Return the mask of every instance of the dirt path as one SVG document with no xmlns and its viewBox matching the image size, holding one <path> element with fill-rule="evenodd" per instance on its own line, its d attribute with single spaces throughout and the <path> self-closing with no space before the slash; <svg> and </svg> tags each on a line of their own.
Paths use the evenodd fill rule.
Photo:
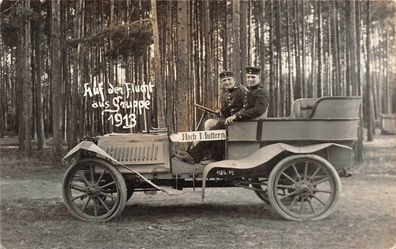
<svg viewBox="0 0 396 249">
<path fill-rule="evenodd" d="M 162 193 L 152 196 L 137 192 L 128 203 L 124 211 L 116 221 L 105 223 L 89 223 L 76 220 L 67 211 L 62 202 L 61 195 L 61 184 L 65 168 L 44 167 L 33 166 L 41 162 L 28 163 L 19 159 L 12 160 L 13 156 L 4 154 L 0 157 L 1 167 L 0 185 L 1 243 L 4 248 L 195 248 L 355 248 L 392 248 L 396 243 L 396 165 L 392 165 L 396 158 L 396 138 L 392 137 L 378 137 L 376 142 L 366 145 L 366 162 L 354 169 L 355 173 L 351 178 L 342 178 L 343 190 L 337 209 L 328 219 L 315 222 L 293 222 L 282 220 L 271 211 L 271 207 L 263 203 L 250 191 L 237 188 L 224 188 L 208 189 L 205 203 L 201 202 L 199 189 L 195 192 L 187 189 L 183 195 L 169 197 Z"/>
</svg>

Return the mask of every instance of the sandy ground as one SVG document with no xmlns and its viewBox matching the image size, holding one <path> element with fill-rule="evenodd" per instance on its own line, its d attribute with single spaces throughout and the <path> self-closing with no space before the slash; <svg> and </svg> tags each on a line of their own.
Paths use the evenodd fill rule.
<svg viewBox="0 0 396 249">
<path fill-rule="evenodd" d="M 396 248 L 396 163 L 396 136 L 377 136 L 375 142 L 365 144 L 365 162 L 353 168 L 354 176 L 342 179 L 343 191 L 336 210 L 328 219 L 314 222 L 293 222 L 284 220 L 274 213 L 269 205 L 265 204 L 251 191 L 238 188 L 208 188 L 205 202 L 201 203 L 201 192 L 186 189 L 183 194 L 170 197 L 163 193 L 152 196 L 141 193 L 135 193 L 118 219 L 105 223 L 90 223 L 77 220 L 70 215 L 62 203 L 61 186 L 66 167 L 53 165 L 45 160 L 23 158 L 10 150 L 1 149 L 0 159 L 0 216 L 1 248 L 185 248 L 357 248 Z"/>
</svg>

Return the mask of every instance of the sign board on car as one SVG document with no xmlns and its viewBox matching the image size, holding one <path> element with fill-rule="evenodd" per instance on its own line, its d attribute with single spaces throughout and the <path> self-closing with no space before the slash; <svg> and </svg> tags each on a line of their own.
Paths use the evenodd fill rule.
<svg viewBox="0 0 396 249">
<path fill-rule="evenodd" d="M 207 131 L 197 131 L 185 132 L 181 132 L 174 134 L 171 135 L 170 138 L 172 142 L 191 142 L 204 141 L 225 140 L 226 138 L 226 131 L 224 130 L 211 130 Z"/>
</svg>

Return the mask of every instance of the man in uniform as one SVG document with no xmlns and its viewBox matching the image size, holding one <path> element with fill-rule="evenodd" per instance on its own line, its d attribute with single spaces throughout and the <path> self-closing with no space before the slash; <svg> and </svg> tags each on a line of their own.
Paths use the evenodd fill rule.
<svg viewBox="0 0 396 249">
<path fill-rule="evenodd" d="M 225 129 L 225 119 L 233 115 L 239 111 L 243 108 L 243 102 L 247 91 L 245 87 L 237 84 L 234 78 L 234 74 L 229 71 L 225 71 L 219 74 L 221 87 L 225 89 L 225 91 L 222 96 L 221 101 L 221 108 L 216 110 L 216 112 L 220 117 L 220 119 L 210 119 L 205 122 L 205 130 Z"/>
<path fill-rule="evenodd" d="M 221 86 L 225 89 L 225 91 L 222 96 L 221 103 L 222 104 L 221 108 L 216 110 L 220 117 L 220 119 L 210 119 L 205 122 L 205 130 L 210 130 L 225 129 L 225 119 L 235 114 L 243 108 L 243 102 L 246 97 L 247 89 L 243 86 L 238 85 L 234 78 L 234 74 L 229 71 L 225 71 L 219 74 L 220 82 Z M 218 152 L 223 147 L 220 143 L 224 144 L 224 141 L 203 141 L 198 143 L 188 152 L 178 152 L 175 156 L 179 159 L 186 162 L 193 164 L 196 162 L 201 162 L 208 152 L 214 152 L 208 157 L 214 157 L 219 161 L 224 153 Z"/>
<path fill-rule="evenodd" d="M 267 95 L 265 91 L 259 86 L 260 78 L 260 68 L 252 67 L 246 67 L 246 81 L 247 79 L 246 85 L 249 91 L 245 95 L 243 102 L 243 108 L 239 111 L 229 117 L 225 121 L 225 125 L 230 125 L 237 121 L 241 121 L 248 120 L 254 118 L 259 117 L 266 112 L 269 103 Z"/>
</svg>

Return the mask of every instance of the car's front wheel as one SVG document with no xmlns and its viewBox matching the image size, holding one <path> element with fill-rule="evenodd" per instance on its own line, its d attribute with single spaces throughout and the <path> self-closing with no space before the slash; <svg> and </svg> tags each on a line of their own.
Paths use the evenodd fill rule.
<svg viewBox="0 0 396 249">
<path fill-rule="evenodd" d="M 123 177 L 116 167 L 106 161 L 96 158 L 87 158 L 81 160 L 69 167 L 64 177 L 63 188 L 63 196 L 66 207 L 73 216 L 79 219 L 89 221 L 106 221 L 116 217 L 121 213 L 125 206 L 127 199 L 127 188 Z"/>
</svg>

